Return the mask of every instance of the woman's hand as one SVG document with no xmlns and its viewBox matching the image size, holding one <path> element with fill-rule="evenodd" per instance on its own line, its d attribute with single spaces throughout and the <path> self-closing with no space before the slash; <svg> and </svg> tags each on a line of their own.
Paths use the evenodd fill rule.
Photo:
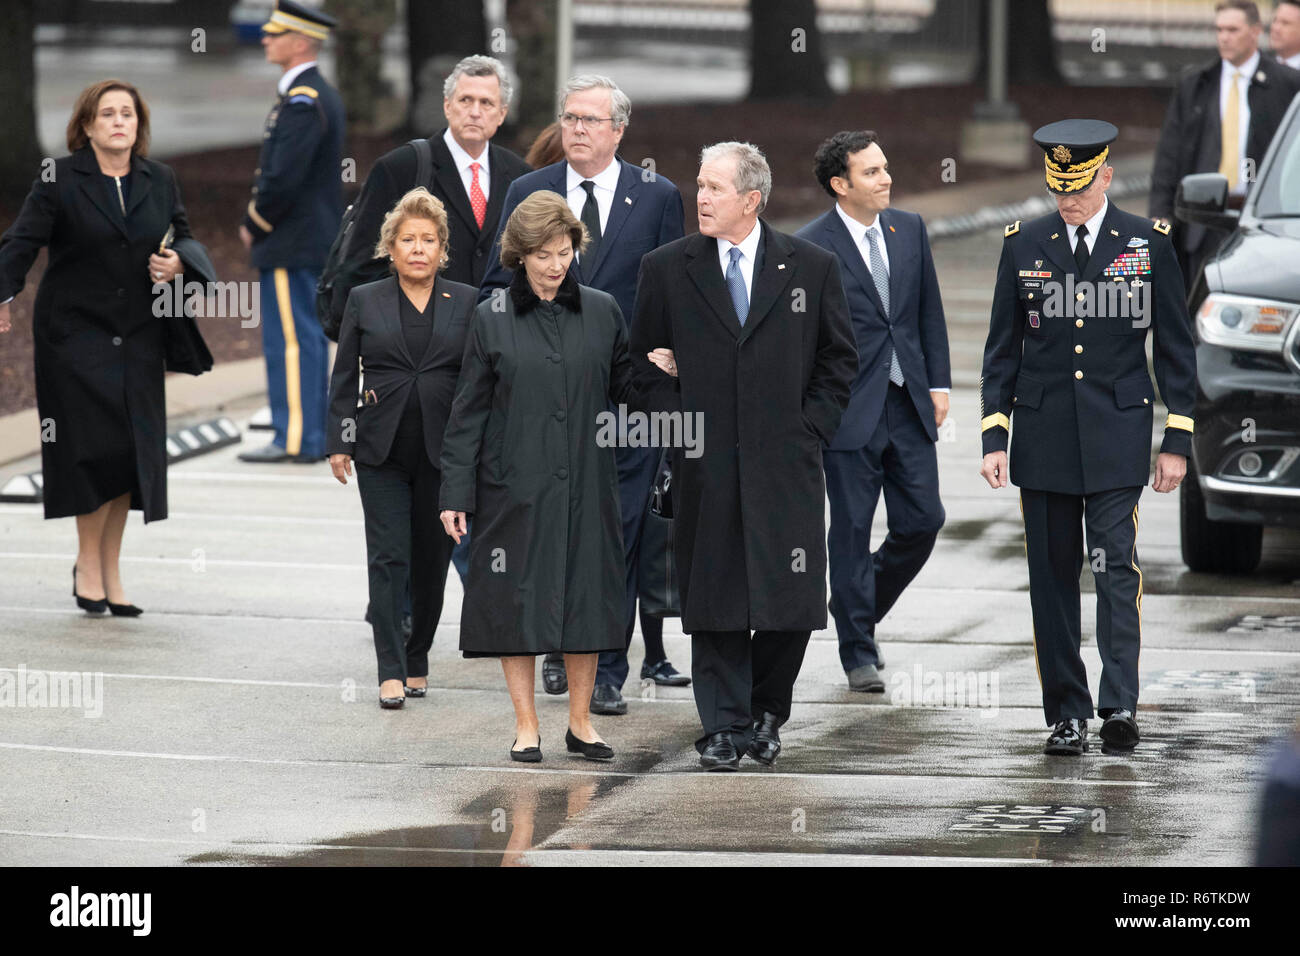
<svg viewBox="0 0 1300 956">
<path fill-rule="evenodd" d="M 0 333 L 5 333 L 11 330 L 11 304 L 7 302 L 0 305 Z"/>
<path fill-rule="evenodd" d="M 454 539 L 456 544 L 460 544 L 462 536 L 468 533 L 466 512 L 460 511 L 443 510 L 439 515 L 446 533 Z"/>
<path fill-rule="evenodd" d="M 183 271 L 182 261 L 175 251 L 171 249 L 167 249 L 160 253 L 151 254 L 149 261 L 149 269 L 151 282 L 167 284 Z"/>
<path fill-rule="evenodd" d="M 333 454 L 329 456 L 329 464 L 335 478 L 342 484 L 347 485 L 347 480 L 346 476 L 352 475 L 351 456 L 346 454 Z"/>
<path fill-rule="evenodd" d="M 654 364 L 667 374 L 677 378 L 677 367 L 674 353 L 671 349 L 663 348 L 659 348 L 647 353 L 647 358 Z"/>
</svg>

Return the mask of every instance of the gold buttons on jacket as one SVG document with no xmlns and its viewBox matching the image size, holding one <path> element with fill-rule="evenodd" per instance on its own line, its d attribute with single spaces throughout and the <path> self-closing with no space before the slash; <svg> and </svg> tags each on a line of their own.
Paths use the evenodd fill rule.
<svg viewBox="0 0 1300 956">
<path fill-rule="evenodd" d="M 1082 319 L 1076 319 L 1075 326 L 1081 328 L 1085 325 Z"/>
<path fill-rule="evenodd" d="M 1081 302 L 1084 298 L 1084 293 L 1081 291 L 1076 293 L 1076 300 Z"/>
<path fill-rule="evenodd" d="M 1081 354 L 1083 351 L 1083 346 L 1075 344 L 1074 348 L 1075 354 Z"/>
<path fill-rule="evenodd" d="M 1074 374 L 1076 380 L 1081 380 L 1083 377 L 1083 372 L 1080 370 L 1076 370 Z"/>
</svg>

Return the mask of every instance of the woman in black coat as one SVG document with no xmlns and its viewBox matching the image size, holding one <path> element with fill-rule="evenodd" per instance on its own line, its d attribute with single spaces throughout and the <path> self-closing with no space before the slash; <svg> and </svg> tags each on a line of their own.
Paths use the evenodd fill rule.
<svg viewBox="0 0 1300 956">
<path fill-rule="evenodd" d="M 482 301 L 475 311 L 451 416 L 443 442 L 441 504 L 444 528 L 459 540 L 472 513 L 474 525 L 461 624 L 461 648 L 466 656 L 500 656 L 515 710 L 517 735 L 511 759 L 533 762 L 541 759 L 538 723 L 534 703 L 534 657 L 549 652 L 563 652 L 569 687 L 568 751 L 593 759 L 610 759 L 614 754 L 592 727 L 589 709 L 599 651 L 624 648 L 625 574 L 615 456 L 612 442 L 599 441 L 601 418 L 610 404 L 633 400 L 625 323 L 612 295 L 578 284 L 567 268 L 586 243 L 586 231 L 559 194 L 539 190 L 519 204 L 502 231 L 501 262 L 516 272 L 507 293 Z"/>
<path fill-rule="evenodd" d="M 66 131 L 69 154 L 36 179 L 17 220 L 0 241 L 0 333 L 10 328 L 10 300 L 23 288 L 25 277 L 42 246 L 49 248 L 49 262 L 35 299 L 33 331 L 38 412 L 52 439 L 41 442 L 45 518 L 76 516 L 79 542 L 73 589 L 78 605 L 89 612 L 134 616 L 142 611 L 128 602 L 120 575 L 119 556 L 128 509 L 140 509 L 146 523 L 167 517 L 164 374 L 168 323 L 184 319 L 155 313 L 155 283 L 169 283 L 184 267 L 176 251 L 162 248 L 164 238 L 188 239 L 190 230 L 172 169 L 145 158 L 149 140 L 148 109 L 136 89 L 123 81 L 107 79 L 82 92 Z"/>
<path fill-rule="evenodd" d="M 378 662 L 381 707 L 400 708 L 406 696 L 423 697 L 427 692 L 428 656 L 442 608 L 444 589 L 453 543 L 438 525 L 437 504 L 442 437 L 453 397 L 477 289 L 437 276 L 447 262 L 448 223 L 444 205 L 421 186 L 406 193 L 384 219 L 375 255 L 390 257 L 396 275 L 352 289 L 346 302 L 331 383 L 326 438 L 332 472 L 345 485 L 355 459 L 366 528 L 369 576 L 370 616 Z M 409 637 L 403 637 L 400 625 L 409 585 L 412 625 Z"/>
</svg>

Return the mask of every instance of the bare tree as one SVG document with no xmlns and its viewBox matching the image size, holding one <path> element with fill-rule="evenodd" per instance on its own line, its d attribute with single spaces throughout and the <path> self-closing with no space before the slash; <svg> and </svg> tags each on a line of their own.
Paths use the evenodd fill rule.
<svg viewBox="0 0 1300 956">
<path fill-rule="evenodd" d="M 442 123 L 443 79 L 461 58 L 474 54 L 498 55 L 505 50 L 489 49 L 483 0 L 407 0 L 407 14 L 409 72 L 411 93 L 408 114 L 411 131 L 420 135 L 438 127 Z"/>
<path fill-rule="evenodd" d="M 345 106 L 349 127 L 372 130 L 376 122 L 378 102 L 390 92 L 382 76 L 383 38 L 396 19 L 396 0 L 328 0 L 326 10 L 338 19 L 338 27 L 333 33 L 333 41 L 336 45 L 337 84 Z"/>
<path fill-rule="evenodd" d="M 749 0 L 751 30 L 750 34 L 751 74 L 750 99 L 801 98 L 826 98 L 832 93 L 826 77 L 826 66 L 821 35 L 816 22 L 816 0 Z"/>
<path fill-rule="evenodd" d="M 520 142 L 527 142 L 553 120 L 555 112 L 557 0 L 507 0 L 506 13 L 509 30 L 515 42 L 515 68 L 519 78 L 516 109 L 512 109 L 512 122 L 520 132 Z"/>
</svg>

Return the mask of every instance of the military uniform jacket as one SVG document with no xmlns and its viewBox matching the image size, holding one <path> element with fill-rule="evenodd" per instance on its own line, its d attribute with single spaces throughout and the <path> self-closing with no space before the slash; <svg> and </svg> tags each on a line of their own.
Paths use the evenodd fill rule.
<svg viewBox="0 0 1300 956">
<path fill-rule="evenodd" d="M 1057 213 L 1006 227 L 980 381 L 983 453 L 1006 450 L 1014 422 L 1010 454 L 1010 480 L 1022 488 L 1083 495 L 1110 489 L 1145 485 L 1149 475 L 1155 395 L 1147 367 L 1146 340 L 1152 334 L 1155 377 L 1168 410 L 1161 451 L 1189 456 L 1196 391 L 1195 351 L 1180 271 L 1165 228 L 1109 205 L 1084 272 L 1079 276 L 1063 218 Z"/>
<path fill-rule="evenodd" d="M 303 268 L 319 271 L 324 265 L 342 216 L 341 185 L 341 158 L 345 120 L 343 104 L 337 91 L 325 81 L 315 66 L 298 74 L 289 90 L 279 98 L 267 117 L 253 191 L 243 222 L 253 236 L 252 263 L 258 269 Z"/>
</svg>

